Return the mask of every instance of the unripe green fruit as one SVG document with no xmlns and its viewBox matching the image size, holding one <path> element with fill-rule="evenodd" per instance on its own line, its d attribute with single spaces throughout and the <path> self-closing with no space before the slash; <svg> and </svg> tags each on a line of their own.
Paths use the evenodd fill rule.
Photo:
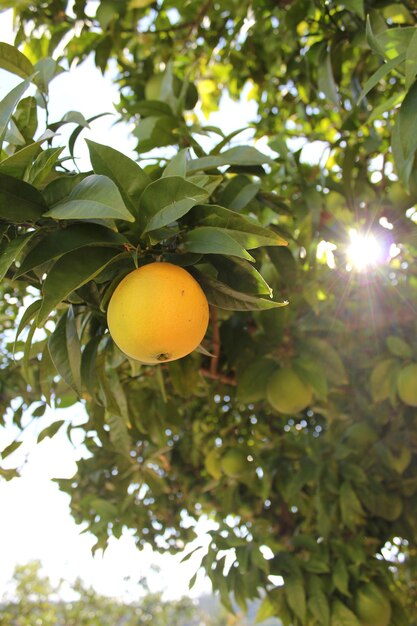
<svg viewBox="0 0 417 626">
<path fill-rule="evenodd" d="M 211 476 L 217 480 L 221 477 L 222 473 L 221 460 L 220 454 L 218 449 L 212 449 L 207 455 L 205 459 L 205 467 L 207 471 Z"/>
<path fill-rule="evenodd" d="M 281 413 L 288 414 L 298 413 L 307 407 L 312 402 L 312 392 L 310 387 L 300 379 L 298 375 L 291 368 L 282 368 L 274 373 L 269 380 L 267 386 L 267 398 L 272 407 Z"/>
<path fill-rule="evenodd" d="M 364 422 L 355 423 L 348 428 L 346 432 L 346 437 L 352 447 L 364 449 L 369 447 L 373 444 L 378 440 L 378 434 L 368 423 Z"/>
<path fill-rule="evenodd" d="M 398 394 L 402 402 L 410 406 L 417 407 L 417 363 L 412 363 L 403 368 L 398 374 L 397 385 Z"/>
<path fill-rule="evenodd" d="M 391 606 L 389 601 L 380 589 L 374 583 L 370 583 L 363 586 L 358 592 L 355 599 L 355 603 L 356 613 L 360 621 L 362 626 L 389 626 L 391 618 Z"/>
<path fill-rule="evenodd" d="M 224 455 L 221 460 L 221 466 L 224 473 L 228 476 L 233 478 L 237 478 L 247 471 L 248 467 L 247 455 L 243 451 L 236 449 L 229 449 Z"/>
</svg>

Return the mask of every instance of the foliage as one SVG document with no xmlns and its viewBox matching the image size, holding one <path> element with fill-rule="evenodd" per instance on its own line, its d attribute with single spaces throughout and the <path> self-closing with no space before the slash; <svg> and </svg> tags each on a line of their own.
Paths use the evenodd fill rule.
<svg viewBox="0 0 417 626">
<path fill-rule="evenodd" d="M 61 581 L 55 585 L 41 573 L 41 567 L 39 561 L 33 561 L 16 567 L 12 582 L 15 589 L 12 597 L 7 596 L 0 605 L 0 625 L 5 626 L 16 624 L 23 626 L 31 626 L 35 623 L 51 626 L 94 626 L 98 624 L 105 626 L 135 626 L 152 623 L 156 626 L 198 626 L 202 614 L 189 598 L 172 601 L 163 600 L 160 593 L 146 593 L 140 601 L 133 603 L 124 603 L 118 600 L 100 595 L 87 586 L 78 578 L 71 586 Z M 216 622 L 214 617 L 207 622 L 208 626 L 222 626 L 220 621 Z M 63 600 L 63 592 L 73 597 L 69 600 Z"/>
<path fill-rule="evenodd" d="M 86 406 L 85 454 L 73 479 L 59 483 L 71 496 L 74 519 L 87 522 L 101 549 L 126 526 L 134 531 L 138 544 L 176 552 L 193 537 L 192 521 L 207 513 L 219 524 L 201 564 L 228 607 L 231 592 L 240 606 L 266 590 L 259 617 L 279 616 L 285 625 L 358 625 L 355 598 L 372 582 L 392 604 L 392 626 L 417 624 L 415 578 L 417 462 L 416 413 L 413 390 L 404 394 L 402 370 L 417 361 L 416 201 L 416 17 L 413 2 L 277 0 L 188 1 L 106 0 L 92 4 L 77 0 L 71 13 L 65 0 L 1 2 L 0 7 L 15 6 L 16 47 L 0 46 L 0 65 L 24 79 L 0 104 L 0 128 L 3 135 L 0 169 L 2 324 L 13 327 L 26 292 L 32 296 L 18 326 L 14 361 L 10 333 L 4 333 L 0 380 L 7 417 L 21 426 L 23 410 L 31 407 L 37 419 L 46 403 L 59 408 L 80 401 Z M 168 365 L 149 367 L 130 361 L 115 348 L 107 331 L 105 311 L 112 292 L 126 272 L 156 259 L 184 265 L 199 280 L 211 304 L 211 326 L 201 350 Z M 117 67 L 121 118 L 134 124 L 138 163 L 104 144 L 89 142 L 92 171 L 78 172 L 69 164 L 81 132 L 90 122 L 74 111 L 38 130 L 39 107 L 48 107 L 48 85 L 54 76 L 91 55 L 103 73 L 110 62 Z M 269 155 L 208 124 L 196 113 L 210 114 L 224 92 L 256 100 L 259 114 L 252 133 L 268 143 Z M 280 368 L 292 368 L 312 399 L 309 408 L 290 415 L 279 414 L 266 400 L 267 384 Z M 381 264 L 357 272 L 348 256 L 351 230 L 373 236 L 381 243 Z M 231 448 L 242 452 L 248 464 L 239 475 L 226 475 L 221 460 Z M 76 125 L 65 153 L 53 133 L 68 123 Z M 224 549 L 235 554 L 235 565 L 224 575 Z M 64 426 L 71 435 L 71 423 L 56 422 L 44 437 Z M 284 586 L 274 586 L 269 576 L 283 576 Z M 154 148 L 175 148 L 172 159 Z M 273 558 L 264 559 L 264 545 L 272 550 Z M 0 470 L 9 479 L 15 470 Z"/>
</svg>

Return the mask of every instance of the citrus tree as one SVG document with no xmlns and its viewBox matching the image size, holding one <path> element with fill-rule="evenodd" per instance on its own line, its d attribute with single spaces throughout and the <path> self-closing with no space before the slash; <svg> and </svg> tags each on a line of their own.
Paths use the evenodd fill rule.
<svg viewBox="0 0 417 626">
<path fill-rule="evenodd" d="M 89 418 L 83 426 L 85 452 L 74 477 L 59 484 L 71 497 L 72 515 L 97 536 L 97 549 L 128 527 L 138 543 L 174 553 L 194 537 L 193 521 L 207 514 L 216 522 L 207 551 L 200 550 L 201 565 L 229 608 L 231 595 L 243 609 L 250 598 L 263 597 L 258 620 L 278 615 L 286 626 L 409 626 L 416 623 L 417 459 L 416 227 L 417 63 L 415 2 L 275 0 L 186 1 L 113 0 L 32 2 L 0 0 L 1 8 L 15 7 L 16 46 L 0 44 L 0 65 L 23 79 L 0 103 L 0 214 L 3 336 L 0 387 L 5 417 L 21 427 L 24 410 L 40 420 L 47 405 L 60 409 L 82 401 Z M 120 94 L 117 114 L 134 128 L 137 157 L 134 161 L 105 143 L 88 142 L 92 169 L 80 172 L 72 163 L 85 127 L 95 122 L 71 110 L 60 120 L 48 119 L 48 86 L 55 76 L 91 56 L 104 74 L 110 62 Z M 241 142 L 237 131 L 227 135 L 206 120 L 224 95 L 255 101 L 259 115 L 251 126 L 253 141 Z M 157 265 L 173 266 L 172 282 L 148 281 L 138 296 L 120 297 L 125 285 Z M 190 336 L 183 328 L 209 304 L 209 323 L 204 319 L 182 358 L 176 358 Z M 180 295 L 170 295 L 182 274 L 200 295 L 182 308 Z M 41 439 L 64 427 L 71 438 L 72 421 L 59 419 L 40 434 Z M 60 145 L 57 131 L 65 124 L 76 125 L 67 146 Z M 143 337 L 152 344 L 153 365 L 141 349 Z M 4 459 L 19 446 L 24 434 L 1 453 Z M 6 479 L 17 475 L 9 462 L 1 471 Z M 175 347 L 158 344 L 161 335 L 174 339 Z M 106 317 L 110 302 L 119 314 Z"/>
</svg>

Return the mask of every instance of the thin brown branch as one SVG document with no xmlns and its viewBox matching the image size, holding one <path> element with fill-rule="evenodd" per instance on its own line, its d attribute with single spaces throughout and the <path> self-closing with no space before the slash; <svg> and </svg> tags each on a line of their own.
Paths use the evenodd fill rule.
<svg viewBox="0 0 417 626">
<path fill-rule="evenodd" d="M 222 384 L 233 386 L 237 386 L 237 382 L 235 378 L 231 377 L 232 376 L 223 375 L 219 373 L 211 374 L 213 373 L 209 370 L 205 369 L 200 369 L 200 373 L 205 377 L 211 379 L 219 381 Z"/>
</svg>

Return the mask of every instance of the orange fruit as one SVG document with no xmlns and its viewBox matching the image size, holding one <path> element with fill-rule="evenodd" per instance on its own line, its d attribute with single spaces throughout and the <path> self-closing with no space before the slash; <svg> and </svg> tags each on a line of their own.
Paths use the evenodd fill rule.
<svg viewBox="0 0 417 626">
<path fill-rule="evenodd" d="M 206 296 L 197 281 L 184 268 L 168 263 L 156 262 L 141 267 L 131 272 L 119 283 L 110 300 L 107 315 L 109 331 L 115 343 L 127 356 L 147 364 L 155 364 L 179 359 L 189 354 L 200 344 L 207 330 L 209 318 L 209 309 Z"/>
</svg>

